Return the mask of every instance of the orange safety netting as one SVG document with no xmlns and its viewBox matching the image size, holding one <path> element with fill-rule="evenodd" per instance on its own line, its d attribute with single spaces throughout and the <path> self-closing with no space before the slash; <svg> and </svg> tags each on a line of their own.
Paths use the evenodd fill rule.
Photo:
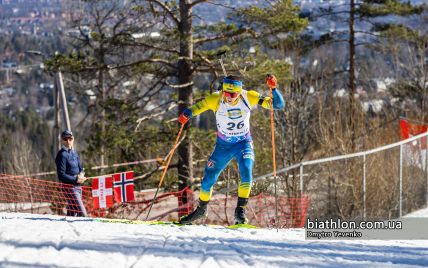
<svg viewBox="0 0 428 268">
<path fill-rule="evenodd" d="M 0 175 L 0 211 L 14 211 L 36 213 L 65 215 L 68 204 L 68 213 L 78 213 L 80 209 L 75 205 L 70 207 L 70 204 L 76 204 L 76 199 L 71 193 L 70 195 L 71 186 L 66 184 L 50 181 L 30 178 L 20 176 L 6 175 Z M 88 211 L 91 211 L 92 206 L 91 187 L 84 187 L 82 189 L 82 194 L 84 205 Z"/>
<path fill-rule="evenodd" d="M 161 194 L 157 196 L 148 220 L 176 220 L 183 215 L 186 215 L 193 211 L 194 202 L 193 191 L 187 188 L 177 192 L 169 192 Z M 131 202 L 118 204 L 111 209 L 110 209 L 108 217 L 115 218 L 137 219 L 144 220 L 149 209 L 154 195 L 154 191 L 149 193 L 135 192 L 135 200 Z"/>
<path fill-rule="evenodd" d="M 57 182 L 10 175 L 0 174 L 0 211 L 26 212 L 44 214 L 71 215 L 81 212 L 72 195 L 69 185 Z M 250 198 L 246 214 L 250 222 L 261 227 L 275 227 L 282 228 L 303 227 L 309 202 L 308 197 L 290 198 L 283 196 L 278 196 L 278 220 L 276 224 L 275 197 L 268 195 L 261 194 Z M 154 192 L 135 192 L 135 201 L 127 203 L 115 203 L 112 208 L 104 209 L 94 209 L 92 201 L 92 187 L 82 186 L 82 198 L 84 207 L 89 217 L 100 217 L 130 219 L 144 219 L 153 197 Z M 187 188 L 181 191 L 165 193 L 158 196 L 152 210 L 150 220 L 176 220 L 183 215 L 190 213 L 196 205 L 197 194 Z M 221 195 L 215 195 L 209 204 L 209 212 L 206 223 L 225 225 L 232 224 L 234 220 L 233 216 L 237 201 L 237 197 L 228 197 Z"/>
<path fill-rule="evenodd" d="M 278 196 L 278 223 L 276 223 L 275 197 L 270 195 L 260 194 L 254 197 L 250 197 L 248 205 L 246 207 L 246 215 L 250 223 L 262 227 L 293 228 L 299 228 L 304 226 L 306 218 L 306 214 L 309 203 L 309 198 L 307 197 L 290 198 L 285 196 Z M 237 197 L 214 197 L 213 199 L 209 204 L 209 216 L 207 221 L 214 224 L 229 225 L 234 223 L 234 213 L 237 203 Z"/>
<path fill-rule="evenodd" d="M 11 211 L 50 214 L 67 215 L 76 215 L 81 212 L 74 196 L 72 186 L 67 184 L 57 182 L 3 174 L 0 174 L 0 211 Z M 136 219 L 145 213 L 149 206 L 152 198 L 148 195 L 144 195 L 140 193 L 136 193 L 135 201 L 127 203 L 115 203 L 112 208 L 104 209 L 94 209 L 92 201 L 92 188 L 88 186 L 82 186 L 82 198 L 83 204 L 88 216 L 95 217 L 120 217 L 132 219 Z M 160 216 L 155 213 L 153 219 L 159 219 L 168 214 L 177 212 L 181 215 L 187 215 L 193 208 L 193 193 L 188 188 L 181 191 L 162 194 L 156 198 L 156 207 L 155 212 L 161 212 Z M 184 204 L 182 199 L 187 196 L 188 202 Z M 165 211 L 165 206 L 174 208 Z"/>
</svg>

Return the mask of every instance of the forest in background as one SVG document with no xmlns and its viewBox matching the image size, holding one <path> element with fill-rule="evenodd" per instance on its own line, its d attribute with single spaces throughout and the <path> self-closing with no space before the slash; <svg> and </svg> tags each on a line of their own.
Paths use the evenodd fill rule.
<svg viewBox="0 0 428 268">
<path fill-rule="evenodd" d="M 3 89 L 11 86 L 17 91 L 8 97 L 12 100 L 7 106 L 4 101 L 0 118 L 0 173 L 27 174 L 54 170 L 52 121 L 54 116 L 51 84 L 55 72 L 61 69 L 64 75 L 73 132 L 88 175 L 95 176 L 101 171 L 91 171 L 91 166 L 165 157 L 171 148 L 178 130 L 177 116 L 183 109 L 217 89 L 223 74 L 216 53 L 227 50 L 224 60 L 228 74 L 241 75 L 245 88 L 268 94 L 264 79 L 267 72 L 277 75 L 286 103 L 285 111 L 275 111 L 278 169 L 308 159 L 366 150 L 399 140 L 398 117 L 403 116 L 423 122 L 427 121 L 428 58 L 427 7 L 393 0 L 377 1 L 346 1 L 341 8 L 335 6 L 303 10 L 291 0 L 257 1 L 258 5 L 234 7 L 224 1 L 213 2 L 203 0 L 185 1 L 129 1 L 95 1 L 63 2 L 62 7 L 69 14 L 62 29 L 56 29 L 52 35 L 40 37 L 15 32 L 0 36 L 0 46 L 3 50 L 3 61 L 11 60 L 28 65 L 44 61 L 45 69 L 33 68 L 24 73 L 13 74 L 13 81 L 6 84 L 5 72 L 0 73 Z M 202 175 L 203 169 L 215 143 L 215 120 L 212 113 L 208 112 L 195 119 L 188 125 L 172 163 L 164 185 L 166 189 L 174 190 L 198 184 Z M 251 125 L 256 154 L 255 177 L 272 171 L 269 111 L 258 109 L 253 113 Z M 106 169 L 101 172 L 110 173 L 131 169 L 135 171 L 137 190 L 156 187 L 161 171 L 161 163 Z M 219 21 L 206 23 L 196 11 L 221 7 L 224 15 Z M 217 187 L 224 188 L 227 176 L 234 185 L 239 181 L 237 165 L 233 164 L 221 176 Z M 298 180 L 287 173 L 283 180 L 284 191 L 290 196 L 298 195 Z M 352 199 L 356 189 L 347 187 L 347 183 L 335 182 L 337 188 Z M 254 184 L 253 194 L 272 191 L 268 182 Z M 27 50 L 41 50 L 46 57 L 42 58 L 28 54 Z M 332 21 L 344 27 L 331 27 Z M 335 213 L 353 214 L 339 209 Z M 346 204 L 339 197 L 335 202 Z"/>
</svg>

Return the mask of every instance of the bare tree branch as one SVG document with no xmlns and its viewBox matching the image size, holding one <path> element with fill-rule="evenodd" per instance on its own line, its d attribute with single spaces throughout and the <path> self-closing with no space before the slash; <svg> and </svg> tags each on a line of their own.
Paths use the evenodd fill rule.
<svg viewBox="0 0 428 268">
<path fill-rule="evenodd" d="M 142 117 L 138 119 L 137 120 L 137 126 L 136 126 L 134 131 L 137 131 L 139 127 L 142 122 L 158 116 L 163 114 L 171 110 L 177 106 L 177 103 L 175 102 L 170 103 L 169 107 L 168 107 L 164 110 L 157 113 L 152 113 L 148 115 Z"/>
<path fill-rule="evenodd" d="M 193 81 L 188 83 L 176 85 L 172 84 L 167 83 L 169 82 L 165 82 L 166 85 L 172 88 L 184 88 L 190 86 L 191 86 L 195 83 Z"/>
<path fill-rule="evenodd" d="M 190 7 L 193 7 L 201 3 L 209 1 L 207 0 L 196 0 L 194 1 L 190 4 Z"/>
<path fill-rule="evenodd" d="M 230 9 L 231 10 L 236 11 L 237 9 L 228 5 L 220 3 L 217 3 L 213 1 L 207 1 L 207 3 L 213 5 L 220 6 L 224 8 Z"/>
<path fill-rule="evenodd" d="M 191 4 L 190 2 L 190 7 L 193 7 L 201 3 L 206 2 L 209 0 L 197 0 L 193 1 Z"/>
</svg>

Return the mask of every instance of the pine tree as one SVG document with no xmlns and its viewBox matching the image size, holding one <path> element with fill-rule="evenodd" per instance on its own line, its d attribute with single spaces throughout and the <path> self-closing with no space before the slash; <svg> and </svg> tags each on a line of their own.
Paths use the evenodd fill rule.
<svg viewBox="0 0 428 268">
<path fill-rule="evenodd" d="M 416 120 L 425 121 L 428 119 L 428 114 L 426 110 L 428 94 L 428 63 L 427 59 L 428 47 L 428 35 L 424 30 L 427 24 L 427 19 L 422 17 L 417 20 L 419 25 L 417 27 L 406 25 L 402 23 L 378 23 L 374 25 L 374 30 L 379 32 L 385 41 L 373 47 L 390 59 L 391 67 L 395 74 L 395 83 L 389 88 L 393 97 L 397 97 L 402 104 L 414 100 L 418 101 L 416 107 L 412 103 L 410 107 L 400 106 L 405 108 L 398 112 L 402 115 L 409 110 L 408 116 L 414 116 Z M 428 6 L 423 6 L 424 10 L 428 10 Z"/>
<path fill-rule="evenodd" d="M 168 36 L 168 42 L 156 45 L 156 50 L 161 53 L 168 53 L 169 57 L 167 61 L 171 63 L 171 58 L 176 58 L 176 71 L 174 75 L 177 79 L 178 85 L 174 86 L 178 91 L 178 100 L 179 104 L 178 115 L 186 107 L 190 106 L 193 101 L 193 82 L 195 74 L 210 73 L 216 78 L 221 71 L 220 65 L 213 56 L 220 50 L 225 49 L 231 52 L 238 50 L 240 45 L 247 40 L 255 40 L 274 35 L 280 32 L 290 32 L 302 30 L 306 24 L 306 20 L 299 19 L 297 15 L 298 9 L 292 5 L 292 1 L 276 1 L 268 8 L 251 7 L 238 10 L 230 16 L 239 18 L 238 22 L 231 20 L 227 23 L 218 23 L 211 25 L 193 25 L 193 9 L 199 5 L 213 5 L 207 0 L 196 0 L 192 2 L 187 0 L 180 0 L 177 5 L 172 1 L 149 0 L 153 16 L 162 15 L 168 19 L 164 26 L 172 27 L 169 31 L 165 29 L 161 32 Z M 178 149 L 178 162 L 179 190 L 189 186 L 189 178 L 192 178 L 192 154 L 191 134 L 187 131 L 190 126 L 186 126 L 185 136 Z M 239 72 L 240 67 L 227 65 L 229 71 Z M 173 45 L 178 42 L 178 49 Z M 263 72 L 260 76 L 264 76 L 267 72 Z M 213 46 L 214 49 L 205 49 Z"/>
<path fill-rule="evenodd" d="M 276 34 L 301 31 L 307 24 L 307 20 L 298 18 L 298 10 L 290 0 L 276 1 L 267 7 L 249 7 L 232 12 L 226 22 L 210 24 L 199 24 L 194 21 L 195 16 L 194 11 L 195 7 L 204 5 L 216 6 L 208 0 L 190 0 L 171 1 L 147 0 L 145 1 L 130 1 L 125 5 L 104 5 L 98 1 L 87 1 L 92 11 L 92 19 L 87 19 L 91 34 L 84 36 L 83 20 L 79 22 L 81 31 L 76 47 L 77 51 L 69 56 L 60 55 L 55 58 L 55 63 L 70 72 L 86 76 L 87 81 L 95 81 L 97 98 L 98 115 L 108 108 L 105 117 L 109 119 L 109 114 L 116 114 L 123 105 L 130 104 L 129 100 L 120 101 L 112 99 L 119 89 L 118 85 L 123 77 L 148 76 L 152 77 L 147 86 L 159 105 L 166 108 L 173 107 L 164 105 L 172 102 L 161 98 L 159 89 L 173 90 L 177 92 L 171 96 L 177 97 L 178 115 L 194 101 L 195 76 L 205 75 L 211 77 L 212 91 L 216 80 L 223 73 L 215 55 L 222 50 L 228 50 L 230 56 L 238 56 L 226 62 L 227 72 L 243 74 L 250 86 L 264 84 L 264 77 L 268 71 L 272 71 L 285 78 L 288 66 L 284 61 L 274 62 L 266 55 L 259 50 L 254 56 L 247 52 L 244 58 L 237 55 L 252 45 L 260 47 L 271 38 L 275 38 Z M 193 173 L 192 133 L 188 123 L 177 151 L 178 163 L 171 166 L 178 169 L 179 190 L 189 186 Z M 103 133 L 95 144 L 89 144 L 93 147 L 110 139 L 106 137 L 107 133 L 100 128 L 96 133 Z M 128 107 L 123 115 L 128 117 L 128 113 L 141 116 Z M 171 141 L 175 132 L 174 129 L 169 129 Z M 251 66 L 241 65 L 251 59 Z M 104 91 L 107 95 L 107 100 L 102 96 Z M 115 131 L 113 135 L 117 135 L 122 131 Z M 112 121 L 120 119 L 116 115 Z M 117 72 L 113 77 L 110 72 Z M 94 73 L 98 74 L 95 80 Z M 138 105 L 133 107 L 141 109 Z"/>
<path fill-rule="evenodd" d="M 312 20 L 322 17 L 336 17 L 348 23 L 348 31 L 339 31 L 335 30 L 323 35 L 316 41 L 316 45 L 323 45 L 341 42 L 346 42 L 348 45 L 348 62 L 349 67 L 344 70 L 348 75 L 349 110 L 348 125 L 350 133 L 350 150 L 354 151 L 356 146 L 355 142 L 358 134 L 355 124 L 356 120 L 355 115 L 356 106 L 354 97 L 356 92 L 357 81 L 356 76 L 356 66 L 358 57 L 356 48 L 359 46 L 367 46 L 371 45 L 384 36 L 376 34 L 381 29 L 380 24 L 377 19 L 387 16 L 410 16 L 416 14 L 420 14 L 423 10 L 423 6 L 414 6 L 407 2 L 404 3 L 398 0 L 364 0 L 360 1 L 350 0 L 344 5 L 345 8 L 335 9 L 335 5 L 327 8 L 321 8 L 315 13 L 308 16 Z M 362 23 L 367 23 L 373 26 L 367 30 L 355 29 Z M 363 36 L 365 40 L 361 40 L 358 36 Z M 348 36 L 343 39 L 343 35 Z M 384 28 L 387 24 L 383 24 Z M 387 25 L 392 25 L 392 22 Z"/>
</svg>

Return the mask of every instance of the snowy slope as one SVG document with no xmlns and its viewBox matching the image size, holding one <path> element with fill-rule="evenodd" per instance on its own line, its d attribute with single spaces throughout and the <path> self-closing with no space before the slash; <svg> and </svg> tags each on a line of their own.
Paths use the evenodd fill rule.
<svg viewBox="0 0 428 268">
<path fill-rule="evenodd" d="M 303 229 L 274 230 L 260 229 L 233 230 L 222 227 L 192 226 L 176 226 L 111 223 L 96 222 L 90 219 L 86 219 L 45 215 L 0 213 L 0 267 L 201 267 L 205 268 L 216 267 L 341 267 L 415 267 L 428 265 L 428 241 L 305 241 Z"/>
<path fill-rule="evenodd" d="M 428 207 L 420 210 L 415 211 L 404 216 L 405 217 L 413 217 L 428 218 Z"/>
</svg>

